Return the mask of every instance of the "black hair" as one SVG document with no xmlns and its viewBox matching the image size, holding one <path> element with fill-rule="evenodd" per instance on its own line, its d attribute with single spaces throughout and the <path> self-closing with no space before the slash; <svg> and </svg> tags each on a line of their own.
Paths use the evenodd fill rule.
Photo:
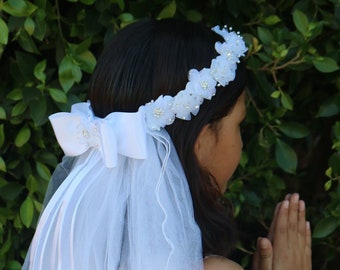
<svg viewBox="0 0 340 270">
<path fill-rule="evenodd" d="M 171 19 L 159 20 L 148 19 L 131 24 L 116 34 L 112 41 L 106 48 L 100 58 L 91 79 L 88 95 L 95 114 L 101 118 L 114 111 L 135 112 L 142 105 L 165 94 L 175 96 L 180 90 L 184 89 L 188 79 L 188 71 L 193 68 L 200 70 L 205 67 L 209 67 L 213 58 L 217 55 L 214 46 L 216 41 L 222 41 L 222 38 L 204 25 Z M 217 87 L 216 94 L 211 100 L 204 101 L 200 108 L 198 115 L 187 121 L 177 119 L 174 123 L 166 128 L 173 141 L 186 174 L 193 202 L 195 218 L 201 230 L 204 255 L 213 254 L 226 256 L 233 247 L 236 240 L 234 224 L 231 208 L 224 201 L 223 196 L 218 189 L 213 177 L 200 166 L 194 152 L 194 145 L 201 130 L 207 124 L 216 123 L 230 111 L 243 91 L 245 84 L 245 69 L 243 65 L 239 65 L 236 72 L 236 79 L 224 87 Z"/>
</svg>

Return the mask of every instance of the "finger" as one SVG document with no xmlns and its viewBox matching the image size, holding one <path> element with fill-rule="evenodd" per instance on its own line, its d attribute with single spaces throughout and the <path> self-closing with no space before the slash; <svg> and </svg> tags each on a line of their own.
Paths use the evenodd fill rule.
<svg viewBox="0 0 340 270">
<path fill-rule="evenodd" d="M 311 231 L 310 224 L 307 220 L 306 225 L 306 244 L 305 251 L 306 265 L 306 269 L 311 270 L 312 268 L 312 258 L 311 239 Z"/>
<path fill-rule="evenodd" d="M 306 228 L 305 211 L 305 202 L 301 200 L 299 201 L 298 218 L 298 244 L 301 249 L 306 245 Z"/>
<path fill-rule="evenodd" d="M 273 242 L 274 236 L 274 232 L 276 224 L 279 211 L 279 210 L 281 206 L 281 202 L 277 204 L 275 210 L 272 222 L 270 226 L 269 231 L 267 236 L 270 241 Z M 286 200 L 290 201 L 289 200 L 291 196 L 292 195 L 288 193 L 285 197 L 285 201 Z"/>
<path fill-rule="evenodd" d="M 308 221 L 306 221 L 306 245 L 310 250 L 311 248 L 311 241 L 312 243 L 311 237 L 311 233 L 310 222 Z"/>
<path fill-rule="evenodd" d="M 280 205 L 278 212 L 276 223 L 273 235 L 274 235 L 273 246 L 273 250 L 274 254 L 279 253 L 286 252 L 288 248 L 287 242 L 288 234 L 287 236 L 288 225 L 288 221 L 289 207 L 290 203 L 288 200 L 284 200 Z"/>
<path fill-rule="evenodd" d="M 257 243 L 258 255 L 258 265 L 260 270 L 271 270 L 272 268 L 273 256 L 273 252 L 271 242 L 266 238 L 260 238 Z"/>
<path fill-rule="evenodd" d="M 276 206 L 272 222 L 269 229 L 268 236 L 267 236 L 270 241 L 273 242 L 274 236 L 274 232 L 276 225 L 278 214 L 280 207 L 281 207 L 281 203 L 278 203 Z"/>
<path fill-rule="evenodd" d="M 294 246 L 297 244 L 298 232 L 298 224 L 299 204 L 299 194 L 295 193 L 290 197 L 290 203 L 288 219 L 288 243 L 290 246 Z"/>
<path fill-rule="evenodd" d="M 255 270 L 260 270 L 259 265 L 259 251 L 258 247 L 259 237 L 257 240 L 256 249 L 254 253 L 252 263 L 252 268 L 250 269 Z"/>
</svg>

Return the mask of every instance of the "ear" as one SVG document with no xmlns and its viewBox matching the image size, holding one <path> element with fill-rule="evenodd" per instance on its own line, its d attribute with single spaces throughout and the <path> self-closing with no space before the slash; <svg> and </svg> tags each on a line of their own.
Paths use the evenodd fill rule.
<svg viewBox="0 0 340 270">
<path fill-rule="evenodd" d="M 206 150 L 206 146 L 209 145 L 209 141 L 211 140 L 212 131 L 211 130 L 210 124 L 206 124 L 201 130 L 195 142 L 194 147 L 194 152 L 196 156 L 196 158 L 200 161 L 202 158 L 202 156 Z"/>
</svg>

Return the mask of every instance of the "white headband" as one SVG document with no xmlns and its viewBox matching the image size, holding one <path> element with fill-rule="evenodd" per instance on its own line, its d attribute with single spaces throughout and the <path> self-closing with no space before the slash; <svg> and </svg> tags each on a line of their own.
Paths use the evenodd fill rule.
<svg viewBox="0 0 340 270">
<path fill-rule="evenodd" d="M 204 68 L 200 71 L 193 69 L 189 70 L 188 80 L 185 89 L 180 91 L 175 97 L 161 95 L 156 101 L 151 101 L 145 105 L 146 115 L 146 119 L 148 127 L 153 130 L 157 130 L 173 123 L 176 117 L 183 120 L 191 120 L 191 114 L 197 115 L 204 98 L 210 100 L 215 94 L 216 90 L 216 86 L 224 86 L 235 79 L 235 74 L 239 58 L 244 55 L 247 49 L 242 37 L 237 33 L 228 31 L 226 26 L 221 29 L 217 26 L 211 29 L 224 38 L 224 42 L 215 42 L 215 48 L 219 55 L 212 60 L 209 68 Z"/>
<path fill-rule="evenodd" d="M 158 131 L 162 128 L 173 123 L 176 117 L 183 120 L 191 120 L 191 114 L 196 115 L 204 99 L 210 100 L 215 94 L 216 90 L 216 86 L 224 86 L 235 79 L 235 74 L 239 58 L 244 55 L 247 49 L 242 37 L 237 33 L 227 30 L 226 26 L 221 29 L 217 26 L 211 29 L 224 38 L 224 42 L 215 42 L 215 48 L 219 55 L 211 61 L 210 67 L 201 70 L 191 69 L 188 76 L 188 82 L 184 90 L 179 91 L 176 96 L 161 95 L 156 101 L 152 101 L 140 107 L 137 113 L 133 113 L 113 112 L 104 118 L 99 118 L 94 115 L 89 103 L 81 103 L 73 105 L 70 113 L 57 113 L 50 116 L 50 120 L 54 129 L 58 142 L 66 155 L 73 156 L 77 156 L 83 153 L 91 147 L 99 149 L 102 154 L 106 167 L 115 167 L 118 154 L 138 159 L 142 159 L 146 158 L 147 154 L 145 147 L 145 141 L 146 127 L 153 131 Z"/>
</svg>

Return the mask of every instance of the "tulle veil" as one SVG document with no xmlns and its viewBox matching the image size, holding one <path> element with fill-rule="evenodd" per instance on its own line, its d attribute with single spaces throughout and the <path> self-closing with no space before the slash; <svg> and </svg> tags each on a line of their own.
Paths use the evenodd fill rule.
<svg viewBox="0 0 340 270">
<path fill-rule="evenodd" d="M 114 167 L 107 167 L 103 161 L 103 153 L 97 148 L 91 147 L 83 153 L 75 158 L 72 168 L 66 178 L 52 196 L 42 213 L 26 261 L 24 269 L 37 270 L 102 270 L 107 269 L 138 270 L 169 269 L 167 270 L 203 269 L 201 236 L 200 231 L 195 221 L 191 197 L 186 178 L 174 146 L 167 132 L 162 129 L 158 131 L 147 131 L 145 139 L 147 156 L 141 159 L 129 157 L 118 153 Z"/>
</svg>

